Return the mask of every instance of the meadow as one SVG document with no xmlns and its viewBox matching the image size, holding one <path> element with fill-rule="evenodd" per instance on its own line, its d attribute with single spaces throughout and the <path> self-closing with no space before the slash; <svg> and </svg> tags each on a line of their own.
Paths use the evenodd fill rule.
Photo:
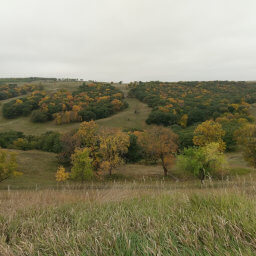
<svg viewBox="0 0 256 256">
<path fill-rule="evenodd" d="M 1 150 L 15 152 L 19 169 L 24 175 L 7 179 L 0 183 L 0 255 L 20 256 L 49 255 L 161 255 L 228 255 L 256 255 L 256 203 L 255 196 L 256 192 L 254 168 L 245 161 L 240 151 L 225 152 L 230 173 L 221 180 L 206 179 L 203 184 L 193 175 L 178 168 L 174 162 L 170 171 L 177 178 L 176 182 L 171 176 L 164 177 L 162 167 L 158 161 L 154 164 L 143 161 L 121 165 L 113 170 L 112 176 L 107 175 L 81 183 L 70 180 L 57 183 L 55 178 L 56 170 L 59 165 L 56 153 L 33 150 L 20 150 L 12 148 Z M 125 84 L 114 84 L 122 91 L 129 106 L 125 109 L 109 117 L 96 120 L 98 127 L 141 130 L 151 127 L 146 121 L 153 109 L 147 103 L 129 95 L 129 87 Z M 0 108 L 0 132 L 12 130 L 20 131 L 27 135 L 39 135 L 47 131 L 54 131 L 62 134 L 79 128 L 80 122 L 58 125 L 52 121 L 41 123 L 30 122 L 30 116 L 11 119 L 4 118 Z M 54 92 L 60 89 L 75 91 L 82 82 L 74 81 L 43 81 L 46 92 Z M 255 105 L 250 105 L 250 114 L 255 116 Z M 1 106 L 14 98 L 1 101 Z M 181 131 L 186 131 L 192 127 L 185 128 Z"/>
<path fill-rule="evenodd" d="M 178 185 L 170 182 L 145 183 L 113 183 L 99 189 L 86 187 L 73 190 L 63 188 L 59 190 L 21 191 L 3 191 L 0 195 L 0 255 L 7 255 L 107 255 L 255 255 L 256 249 L 256 214 L 255 187 L 254 182 L 241 180 L 234 182 L 225 181 L 216 183 L 208 183 L 202 186 L 194 184 L 189 185 L 185 183 Z"/>
</svg>

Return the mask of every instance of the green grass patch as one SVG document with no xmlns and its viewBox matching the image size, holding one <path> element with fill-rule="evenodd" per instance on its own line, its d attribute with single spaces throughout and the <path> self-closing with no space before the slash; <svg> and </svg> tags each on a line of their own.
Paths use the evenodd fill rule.
<svg viewBox="0 0 256 256">
<path fill-rule="evenodd" d="M 230 169 L 230 175 L 235 175 L 233 176 L 238 175 L 246 175 L 252 173 L 252 169 L 246 168 L 234 168 Z"/>
<path fill-rule="evenodd" d="M 44 152 L 35 150 L 28 151 L 14 150 L 10 151 L 17 153 L 18 171 L 22 171 L 23 175 L 22 176 L 14 177 L 4 181 L 0 183 L 0 188 L 5 189 L 9 186 L 14 188 L 30 188 L 35 189 L 36 186 L 49 186 L 56 185 L 55 176 L 58 164 L 57 163 L 57 155 L 53 153 Z"/>
</svg>

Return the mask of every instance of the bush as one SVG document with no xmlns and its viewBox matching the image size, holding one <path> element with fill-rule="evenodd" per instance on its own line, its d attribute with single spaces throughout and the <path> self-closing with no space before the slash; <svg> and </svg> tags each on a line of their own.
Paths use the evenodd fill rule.
<svg viewBox="0 0 256 256">
<path fill-rule="evenodd" d="M 22 132 L 14 131 L 7 131 L 9 132 L 4 132 L 0 133 L 0 147 L 5 148 L 11 147 L 9 146 L 12 145 L 14 141 L 20 138 L 25 138 L 25 136 Z"/>
<path fill-rule="evenodd" d="M 60 134 L 57 132 L 56 132 L 49 131 L 41 135 L 35 139 L 35 147 L 38 149 L 49 152 L 60 153 L 62 149 L 62 147 L 60 139 Z"/>
<path fill-rule="evenodd" d="M 27 150 L 32 149 L 31 146 L 31 145 L 26 138 L 19 138 L 13 142 L 13 144 L 16 149 L 23 150 Z"/>
<path fill-rule="evenodd" d="M 146 121 L 147 124 L 154 124 L 168 126 L 176 123 L 177 121 L 177 116 L 171 113 L 162 112 L 162 111 L 157 110 L 152 112 L 151 112 L 147 120 Z"/>
<path fill-rule="evenodd" d="M 47 114 L 39 110 L 34 110 L 32 113 L 31 117 L 31 121 L 34 122 L 44 122 L 48 121 L 48 117 Z"/>
<path fill-rule="evenodd" d="M 82 121 L 88 121 L 95 120 L 96 118 L 96 114 L 94 112 L 86 110 L 81 110 L 79 113 L 79 114 L 82 118 Z"/>
</svg>

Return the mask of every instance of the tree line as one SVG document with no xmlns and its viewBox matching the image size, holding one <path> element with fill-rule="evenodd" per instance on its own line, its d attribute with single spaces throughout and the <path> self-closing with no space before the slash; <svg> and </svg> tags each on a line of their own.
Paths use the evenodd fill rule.
<svg viewBox="0 0 256 256">
<path fill-rule="evenodd" d="M 152 111 L 146 121 L 149 124 L 169 126 L 179 135 L 179 146 L 182 148 L 193 146 L 193 134 L 197 125 L 207 120 L 211 119 L 221 124 L 225 132 L 224 140 L 226 144 L 227 151 L 232 151 L 236 149 L 236 141 L 233 134 L 246 123 L 252 123 L 254 119 L 250 112 L 250 108 L 252 103 L 256 102 L 256 84 L 241 81 L 239 82 L 228 81 L 184 82 L 171 83 L 167 82 L 151 81 L 153 82 L 134 82 L 129 84 L 131 97 L 135 97 L 152 107 Z"/>
<path fill-rule="evenodd" d="M 56 175 L 57 182 L 64 182 L 68 179 L 84 182 L 93 178 L 93 177 L 100 178 L 107 173 L 112 176 L 113 171 L 121 165 L 128 162 L 159 163 L 162 167 L 164 177 L 168 175 L 177 180 L 178 178 L 172 172 L 172 168 L 176 160 L 176 165 L 180 170 L 188 172 L 203 182 L 207 177 L 216 178 L 224 178 L 229 172 L 229 168 L 224 153 L 226 149 L 226 144 L 224 140 L 225 132 L 220 124 L 212 120 L 207 120 L 196 127 L 193 138 L 193 146 L 180 150 L 178 144 L 178 135 L 173 132 L 170 128 L 161 126 L 152 126 L 144 130 L 128 130 L 100 128 L 94 121 L 82 122 L 79 129 L 64 134 L 60 134 L 55 132 L 48 132 L 38 136 L 29 136 L 19 132 L 15 132 L 11 131 L 0 134 L 0 147 L 11 148 L 24 150 L 35 149 L 58 153 L 58 159 L 59 165 Z M 246 123 L 241 128 L 236 131 L 235 136 L 237 141 L 243 152 L 245 160 L 256 168 L 256 125 Z M 0 150 L 0 178 L 4 180 L 14 175 L 21 175 L 17 170 L 17 163 L 15 159 L 15 155 L 11 152 Z"/>
<path fill-rule="evenodd" d="M 43 90 L 43 85 L 29 84 L 27 84 L 20 86 L 14 83 L 9 83 L 11 84 L 6 84 L 0 85 L 0 100 L 3 100 L 27 94 L 32 92 L 36 90 Z"/>
</svg>

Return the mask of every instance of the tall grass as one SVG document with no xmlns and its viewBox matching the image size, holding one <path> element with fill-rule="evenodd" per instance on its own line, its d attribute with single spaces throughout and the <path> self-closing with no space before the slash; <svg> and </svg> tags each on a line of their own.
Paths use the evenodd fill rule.
<svg viewBox="0 0 256 256">
<path fill-rule="evenodd" d="M 209 187 L 204 189 L 200 188 L 182 189 L 164 189 L 160 184 L 153 189 L 137 187 L 133 184 L 119 184 L 103 189 L 66 190 L 56 191 L 47 190 L 35 191 L 2 191 L 0 195 L 0 255 L 256 255 L 256 190 L 254 186 L 247 187 L 245 182 L 243 186 L 232 185 L 226 188 L 219 188 Z"/>
</svg>

